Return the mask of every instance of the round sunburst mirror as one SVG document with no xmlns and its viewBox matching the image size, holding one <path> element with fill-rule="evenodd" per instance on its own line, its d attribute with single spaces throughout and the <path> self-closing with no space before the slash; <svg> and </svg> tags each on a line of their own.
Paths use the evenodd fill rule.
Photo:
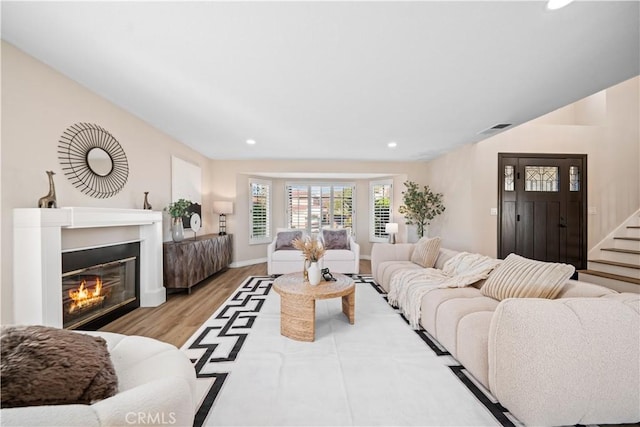
<svg viewBox="0 0 640 427">
<path fill-rule="evenodd" d="M 59 160 L 64 173 L 74 186 L 89 196 L 99 198 L 106 198 L 111 197 L 121 191 L 128 179 L 128 163 L 124 151 L 116 139 L 107 131 L 98 125 L 87 123 L 77 123 L 66 129 L 61 138 L 58 146 Z"/>
</svg>

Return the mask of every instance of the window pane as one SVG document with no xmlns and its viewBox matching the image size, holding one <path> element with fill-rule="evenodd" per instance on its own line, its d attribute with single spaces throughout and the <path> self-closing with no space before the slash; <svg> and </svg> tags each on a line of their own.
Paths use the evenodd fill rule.
<svg viewBox="0 0 640 427">
<path fill-rule="evenodd" d="M 322 203 L 322 187 L 316 186 L 311 186 L 311 195 L 310 224 L 308 224 L 311 233 L 318 233 L 321 227 Z"/>
<path fill-rule="evenodd" d="M 558 167 L 542 166 L 525 166 L 525 191 L 555 192 L 559 191 L 559 184 Z"/>
<path fill-rule="evenodd" d="M 334 186 L 333 197 L 332 219 L 331 226 L 334 228 L 338 227 L 349 228 L 353 227 L 353 213 L 352 209 L 353 203 L 353 187 L 349 186 Z"/>
<path fill-rule="evenodd" d="M 353 185 L 311 185 L 293 184 L 287 186 L 288 227 L 303 229 L 310 233 L 318 233 L 324 227 L 343 227 L 347 228 L 353 226 Z"/>
<path fill-rule="evenodd" d="M 575 166 L 571 166 L 569 169 L 569 185 L 570 191 L 575 192 L 580 191 L 580 174 L 579 167 Z"/>
<path fill-rule="evenodd" d="M 391 208 L 390 204 L 391 200 L 390 194 L 391 194 L 391 184 L 379 184 L 373 186 L 373 236 L 379 238 L 385 238 L 389 236 L 385 231 L 386 224 L 391 222 Z"/>
<path fill-rule="evenodd" d="M 269 210 L 270 202 L 270 184 L 255 182 L 251 182 L 251 222 L 250 239 L 253 241 L 259 241 L 262 239 L 270 239 L 270 214 Z"/>
<path fill-rule="evenodd" d="M 288 228 L 299 229 L 306 229 L 308 213 L 308 206 L 309 208 L 308 199 L 309 191 L 308 186 L 294 185 L 288 187 L 288 211 L 289 215 Z"/>
<path fill-rule="evenodd" d="M 512 165 L 507 165 L 505 166 L 504 175 L 504 190 L 507 191 L 514 191 L 514 166 Z"/>
<path fill-rule="evenodd" d="M 331 226 L 331 196 L 332 190 L 331 186 L 322 186 L 321 189 L 321 206 L 320 210 L 321 214 L 320 221 L 320 228 L 325 227 Z"/>
</svg>

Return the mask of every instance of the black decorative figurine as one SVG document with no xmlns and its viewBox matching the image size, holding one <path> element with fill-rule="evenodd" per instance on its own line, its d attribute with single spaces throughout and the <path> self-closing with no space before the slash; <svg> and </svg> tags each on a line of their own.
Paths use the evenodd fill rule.
<svg viewBox="0 0 640 427">
<path fill-rule="evenodd" d="M 152 207 L 148 201 L 148 193 L 150 192 L 144 192 L 144 198 L 143 209 L 148 210 L 152 210 Z"/>
</svg>

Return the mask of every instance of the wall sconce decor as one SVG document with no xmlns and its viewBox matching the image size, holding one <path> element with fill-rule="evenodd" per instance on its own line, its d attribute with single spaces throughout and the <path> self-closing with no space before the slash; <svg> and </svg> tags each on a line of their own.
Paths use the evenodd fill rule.
<svg viewBox="0 0 640 427">
<path fill-rule="evenodd" d="M 385 226 L 385 231 L 389 236 L 389 243 L 394 244 L 396 243 L 396 235 L 398 231 L 398 223 L 387 223 Z"/>
<path fill-rule="evenodd" d="M 226 214 L 233 214 L 233 203 L 230 201 L 213 201 L 213 212 L 219 214 L 219 235 L 226 235 Z"/>
</svg>

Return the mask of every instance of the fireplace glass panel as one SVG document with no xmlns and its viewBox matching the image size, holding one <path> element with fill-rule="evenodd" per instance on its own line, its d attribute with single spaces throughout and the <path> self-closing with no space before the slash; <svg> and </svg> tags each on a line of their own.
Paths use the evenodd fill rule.
<svg viewBox="0 0 640 427">
<path fill-rule="evenodd" d="M 62 280 L 63 327 L 70 329 L 76 329 L 87 323 L 136 300 L 136 256 L 124 259 L 110 262 L 64 273 Z"/>
</svg>

